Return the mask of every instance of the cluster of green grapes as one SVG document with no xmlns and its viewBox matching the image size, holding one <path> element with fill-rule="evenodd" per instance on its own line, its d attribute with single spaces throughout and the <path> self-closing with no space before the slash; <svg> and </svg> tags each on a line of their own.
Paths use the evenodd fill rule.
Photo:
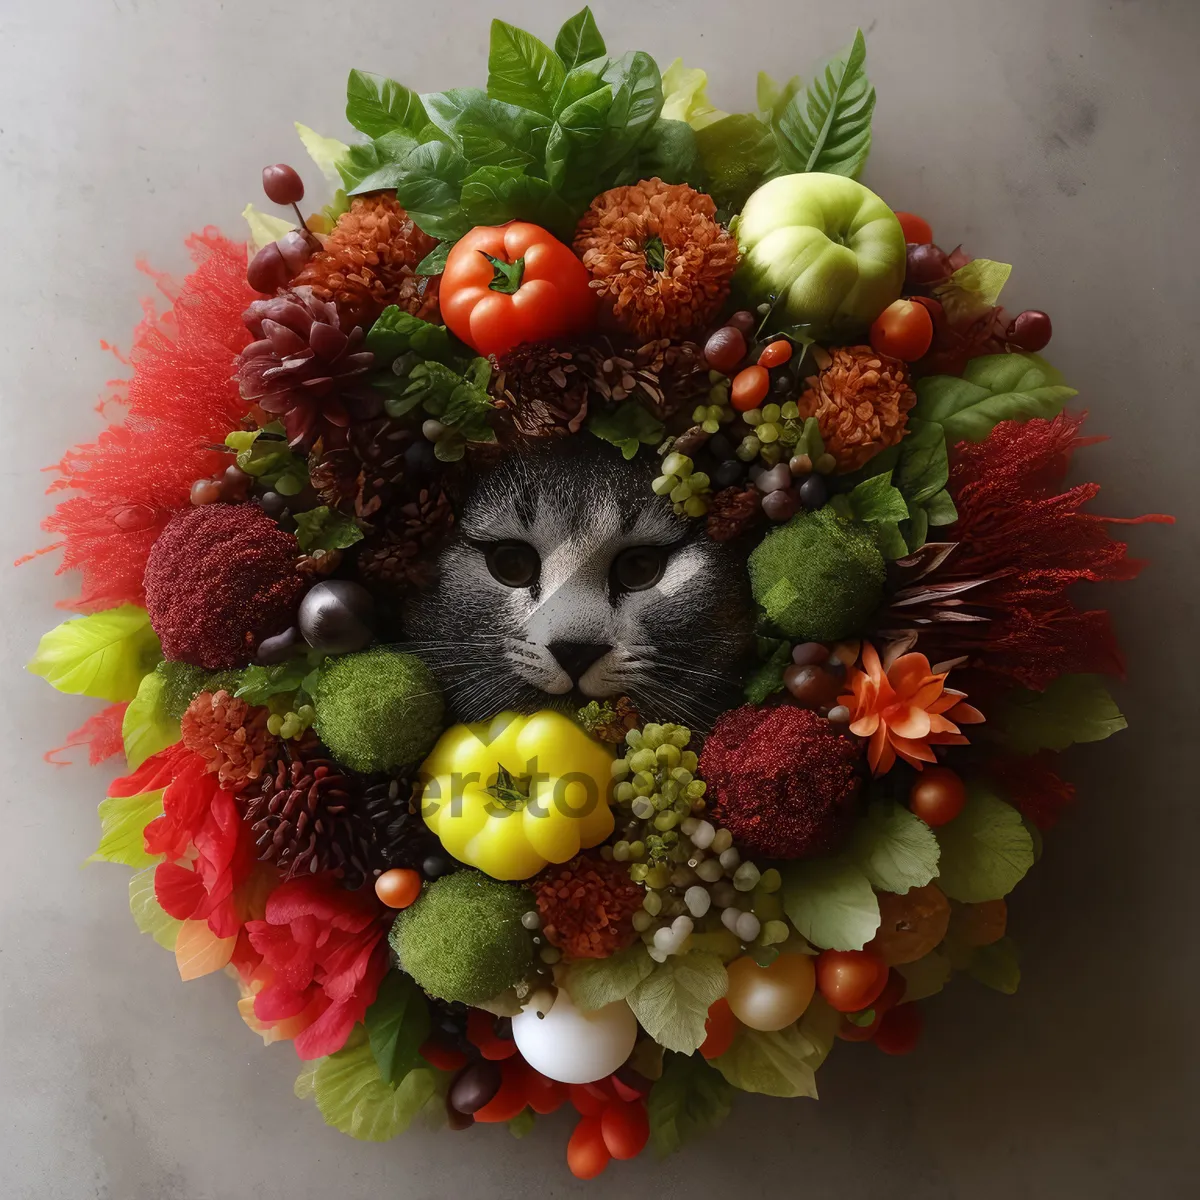
<svg viewBox="0 0 1200 1200">
<path fill-rule="evenodd" d="M 656 495 L 670 497 L 675 514 L 697 518 L 702 516 L 708 511 L 708 497 L 711 491 L 710 478 L 706 473 L 694 470 L 694 464 L 691 458 L 678 452 L 671 452 L 662 462 L 662 473 L 652 482 L 652 489 Z"/>
<path fill-rule="evenodd" d="M 710 390 L 707 404 L 698 405 L 694 410 L 692 416 L 693 423 L 699 425 L 709 436 L 718 433 L 721 426 L 731 423 L 738 415 L 730 404 L 729 379 L 719 371 L 709 371 Z"/>
<path fill-rule="evenodd" d="M 311 726 L 315 717 L 315 708 L 308 704 L 303 704 L 296 710 L 283 713 L 272 713 L 267 719 L 267 729 L 273 735 L 288 740 L 297 739 Z"/>
</svg>

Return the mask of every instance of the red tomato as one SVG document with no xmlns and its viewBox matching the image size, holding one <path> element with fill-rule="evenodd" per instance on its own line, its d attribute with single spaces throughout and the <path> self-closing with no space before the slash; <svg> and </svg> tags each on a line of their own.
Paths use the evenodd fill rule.
<svg viewBox="0 0 1200 1200">
<path fill-rule="evenodd" d="M 501 1061 L 514 1055 L 517 1051 L 516 1042 L 510 1037 L 506 1039 L 495 1036 L 494 1028 L 496 1017 L 482 1009 L 471 1009 L 468 1015 L 467 1030 L 468 1039 L 479 1049 L 483 1058 L 493 1061 Z"/>
<path fill-rule="evenodd" d="M 924 356 L 931 344 L 934 332 L 932 319 L 927 308 L 913 300 L 902 299 L 894 302 L 875 320 L 870 329 L 870 344 L 877 353 L 910 362 L 914 362 Z"/>
<path fill-rule="evenodd" d="M 448 256 L 439 289 L 439 304 L 446 326 L 481 355 L 501 355 L 519 343 L 546 340 L 582 331 L 593 322 L 597 297 L 589 286 L 590 274 L 570 248 L 536 225 L 515 221 L 502 226 L 476 227 L 458 241 Z"/>
<path fill-rule="evenodd" d="M 785 339 L 779 339 L 771 342 L 761 350 L 758 360 L 758 365 L 767 368 L 773 368 L 781 365 L 789 361 L 793 355 L 793 351 L 791 343 Z"/>
<path fill-rule="evenodd" d="M 568 1086 L 568 1092 L 571 1102 L 580 1114 L 584 1116 L 598 1115 L 610 1103 L 617 1097 L 607 1079 L 587 1084 L 573 1084 Z"/>
<path fill-rule="evenodd" d="M 649 1124 L 645 1103 L 638 1100 L 630 1103 L 616 1102 L 607 1107 L 601 1115 L 601 1128 L 604 1144 L 614 1159 L 623 1160 L 634 1158 L 644 1149 L 649 1137 Z"/>
<path fill-rule="evenodd" d="M 958 816 L 965 804 L 966 792 L 962 779 L 951 769 L 937 766 L 924 769 L 911 788 L 909 795 L 909 809 L 932 828 L 944 825 Z"/>
<path fill-rule="evenodd" d="M 918 1042 L 923 1026 L 923 1018 L 917 1003 L 906 1003 L 889 1010 L 884 1016 L 874 1038 L 875 1044 L 884 1052 L 890 1055 L 903 1055 L 911 1052 Z"/>
<path fill-rule="evenodd" d="M 886 1012 L 901 1001 L 907 984 L 903 976 L 894 968 L 889 970 L 887 982 L 879 996 L 871 1004 L 868 1010 L 874 1013 L 872 1021 L 865 1026 L 857 1024 L 849 1019 L 849 1015 L 843 1017 L 837 1036 L 849 1042 L 863 1042 L 872 1040 Z"/>
<path fill-rule="evenodd" d="M 567 1085 L 550 1079 L 529 1066 L 526 1073 L 526 1098 L 529 1106 L 538 1115 L 546 1115 L 555 1111 L 563 1104 L 567 1096 Z"/>
<path fill-rule="evenodd" d="M 906 243 L 929 244 L 933 243 L 933 235 L 931 227 L 927 221 L 915 214 L 904 212 L 896 212 L 895 214 L 901 225 Z"/>
<path fill-rule="evenodd" d="M 618 1100 L 629 1101 L 642 1098 L 647 1095 L 652 1085 L 650 1081 L 636 1073 L 630 1073 L 627 1077 L 634 1082 L 627 1082 L 615 1074 L 608 1078 Z"/>
<path fill-rule="evenodd" d="M 419 1047 L 419 1054 L 431 1065 L 440 1070 L 447 1071 L 456 1071 L 466 1064 L 467 1056 L 457 1049 L 431 1039 Z"/>
<path fill-rule="evenodd" d="M 572 1173 L 579 1179 L 591 1179 L 598 1175 L 606 1168 L 611 1157 L 604 1140 L 600 1115 L 584 1116 L 576 1127 L 568 1143 L 567 1152 L 567 1163 Z"/>
<path fill-rule="evenodd" d="M 888 981 L 888 967 L 874 955 L 864 951 L 844 951 L 826 950 L 816 960 L 816 979 L 818 989 L 829 1004 L 836 1010 L 843 1013 L 860 1012 L 870 1007 L 882 992 Z"/>
<path fill-rule="evenodd" d="M 719 1057 L 728 1050 L 736 1034 L 739 1023 L 734 1016 L 726 999 L 722 996 L 709 1009 L 705 1025 L 706 1037 L 699 1049 L 704 1058 L 711 1059 Z"/>
</svg>

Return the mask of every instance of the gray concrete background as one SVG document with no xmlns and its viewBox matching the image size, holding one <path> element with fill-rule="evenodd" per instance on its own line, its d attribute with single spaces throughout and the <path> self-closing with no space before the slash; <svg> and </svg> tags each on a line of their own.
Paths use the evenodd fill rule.
<svg viewBox="0 0 1200 1200">
<path fill-rule="evenodd" d="M 1197 231 L 1200 12 L 1193 0 L 923 0 L 919 2 L 598 3 L 594 5 L 608 43 L 708 67 L 716 104 L 748 108 L 758 67 L 784 77 L 846 42 L 856 22 L 870 31 L 870 73 L 880 96 L 868 182 L 895 206 L 924 213 L 943 242 L 1016 264 L 1009 298 L 1051 311 L 1058 331 L 1049 352 L 1111 440 L 1086 452 L 1075 471 L 1106 483 L 1096 510 L 1125 516 L 1150 509 L 1177 513 L 1181 525 L 1132 530 L 1137 553 L 1154 560 L 1141 582 L 1088 598 L 1112 605 L 1132 670 L 1118 694 L 1132 729 L 1074 759 L 1082 801 L 1011 904 L 1026 975 L 1019 995 L 1006 999 L 963 982 L 930 1003 L 923 1052 L 893 1061 L 864 1046 L 841 1046 L 821 1073 L 821 1102 L 742 1099 L 720 1137 L 669 1161 L 614 1165 L 586 1195 L 801 1195 L 844 1199 L 1195 1196 L 1197 1054 L 1195 687 Z M 182 986 L 171 958 L 131 927 L 122 868 L 79 866 L 97 840 L 94 810 L 110 771 L 45 767 L 39 756 L 91 711 L 17 671 L 73 586 L 45 560 L 4 574 L 0 876 L 0 1194 L 8 1200 L 232 1200 L 291 1197 L 585 1195 L 563 1165 L 567 1117 L 550 1118 L 520 1144 L 495 1127 L 464 1136 L 416 1132 L 385 1146 L 358 1144 L 324 1127 L 313 1107 L 290 1096 L 298 1062 L 286 1045 L 265 1050 L 238 1020 L 232 986 L 220 976 Z M 102 337 L 126 346 L 149 282 L 132 268 L 137 255 L 179 271 L 184 233 L 212 222 L 235 234 L 263 163 L 303 160 L 290 121 L 344 137 L 342 85 L 349 66 L 391 73 L 422 90 L 483 81 L 489 7 L 466 0 L 430 4 L 175 0 L 4 0 L 0 5 L 0 197 L 4 219 L 0 354 L 4 414 L 2 563 L 40 544 L 42 466 L 99 429 L 91 404 L 116 366 L 97 344 Z M 505 0 L 501 15 L 547 36 L 574 5 Z"/>
</svg>

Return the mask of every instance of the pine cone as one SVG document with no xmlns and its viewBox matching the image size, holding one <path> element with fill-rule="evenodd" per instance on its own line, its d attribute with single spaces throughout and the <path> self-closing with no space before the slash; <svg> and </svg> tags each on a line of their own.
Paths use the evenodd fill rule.
<svg viewBox="0 0 1200 1200">
<path fill-rule="evenodd" d="M 613 714 L 611 718 L 598 724 L 592 728 L 591 735 L 597 739 L 612 744 L 624 743 L 626 732 L 637 727 L 640 721 L 640 716 L 631 699 L 625 695 L 612 702 L 611 708 Z"/>
<path fill-rule="evenodd" d="M 761 518 L 761 495 L 755 486 L 743 488 L 733 486 L 716 493 L 711 499 L 707 516 L 706 531 L 712 540 L 720 542 L 730 541 L 754 527 Z"/>
<path fill-rule="evenodd" d="M 394 304 L 424 319 L 438 320 L 437 280 L 415 275 L 415 267 L 438 243 L 418 229 L 390 191 L 353 198 L 330 235 L 293 282 L 293 286 L 310 286 L 319 299 L 335 303 L 346 327 L 371 325 L 387 306 Z"/>
<path fill-rule="evenodd" d="M 420 429 L 386 416 L 381 416 L 370 420 L 356 423 L 350 430 L 350 447 L 361 467 L 361 484 L 356 501 L 357 516 L 369 516 L 390 501 L 404 478 L 406 451 L 421 438 Z"/>
<path fill-rule="evenodd" d="M 394 868 L 408 868 L 423 874 L 423 861 L 439 850 L 441 845 L 410 805 L 416 773 L 407 773 L 394 778 L 379 778 L 368 785 L 364 794 L 363 808 L 372 830 L 372 868 L 375 875 Z"/>
<path fill-rule="evenodd" d="M 534 438 L 557 437 L 579 432 L 588 414 L 589 382 L 586 374 L 580 371 L 573 348 L 541 342 L 518 345 L 499 359 L 490 390 L 496 401 L 497 417 L 510 442 L 515 437 Z"/>
<path fill-rule="evenodd" d="M 363 545 L 357 560 L 358 573 L 364 581 L 384 586 L 395 592 L 428 586 L 436 577 L 436 555 L 452 534 L 455 517 L 449 495 L 442 487 L 422 490 L 415 499 L 400 506 L 395 512 L 393 523 Z"/>
<path fill-rule="evenodd" d="M 356 512 L 358 500 L 362 490 L 363 478 L 362 465 L 357 456 L 348 446 L 327 450 L 319 441 L 313 448 L 308 457 L 308 469 L 310 482 L 324 504 L 348 514 L 363 515 Z"/>
<path fill-rule="evenodd" d="M 278 759 L 273 772 L 263 778 L 257 794 L 248 801 L 244 816 L 255 836 L 259 860 L 275 864 L 286 878 L 329 871 L 346 887 L 354 891 L 365 883 L 371 871 L 373 847 L 372 827 L 362 808 L 362 786 L 359 780 L 345 773 L 317 747 L 310 751 L 292 750 L 289 758 Z"/>
<path fill-rule="evenodd" d="M 373 365 L 374 354 L 361 348 L 366 334 L 360 326 L 343 333 L 336 306 L 317 297 L 310 288 L 298 288 L 252 304 L 243 315 L 243 321 L 257 340 L 243 350 L 236 369 L 242 397 L 282 420 L 291 446 L 309 446 L 320 436 L 328 449 L 345 445 L 349 423 L 378 413 L 382 406 L 379 396 L 359 379 Z"/>
<path fill-rule="evenodd" d="M 682 410 L 693 407 L 707 396 L 710 386 L 702 347 L 691 341 L 662 338 L 634 347 L 615 345 L 606 338 L 580 351 L 576 356 L 582 369 L 587 370 L 592 390 L 605 401 L 619 402 L 631 397 L 640 401 L 662 421 Z"/>
<path fill-rule="evenodd" d="M 209 771 L 217 774 L 219 782 L 226 790 L 239 792 L 269 769 L 278 752 L 280 742 L 266 729 L 269 712 L 265 707 L 253 707 L 222 689 L 215 692 L 201 692 L 190 702 L 181 719 L 181 739 L 186 747 L 204 757 Z"/>
</svg>

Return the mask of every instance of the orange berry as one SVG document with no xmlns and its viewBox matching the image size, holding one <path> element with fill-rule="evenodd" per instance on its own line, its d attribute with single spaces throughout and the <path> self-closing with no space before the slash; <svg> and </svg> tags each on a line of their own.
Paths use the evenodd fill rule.
<svg viewBox="0 0 1200 1200">
<path fill-rule="evenodd" d="M 785 339 L 779 339 L 769 343 L 761 352 L 758 359 L 758 365 L 769 368 L 780 366 L 789 361 L 793 354 L 793 349 L 791 343 Z"/>
<path fill-rule="evenodd" d="M 909 795 L 909 809 L 930 827 L 940 827 L 957 817 L 965 805 L 966 791 L 963 781 L 953 770 L 945 767 L 935 766 L 924 769 L 912 786 Z"/>
<path fill-rule="evenodd" d="M 914 362 L 923 357 L 930 347 L 934 331 L 932 318 L 928 309 L 922 304 L 910 299 L 902 299 L 896 301 L 882 312 L 870 328 L 870 345 L 877 353 L 908 362 Z"/>
<path fill-rule="evenodd" d="M 412 904 L 420 894 L 422 885 L 421 876 L 414 870 L 397 868 L 385 872 L 378 877 L 375 886 L 377 896 L 382 903 L 394 909 L 403 909 Z"/>
<path fill-rule="evenodd" d="M 731 392 L 731 402 L 734 409 L 741 412 L 746 412 L 759 406 L 768 394 L 770 379 L 768 372 L 764 366 L 755 365 L 743 369 L 734 377 Z"/>
<path fill-rule="evenodd" d="M 933 235 L 931 227 L 927 221 L 915 214 L 904 212 L 896 212 L 895 215 L 900 222 L 906 243 L 914 243 L 924 245 L 933 243 Z"/>
</svg>

